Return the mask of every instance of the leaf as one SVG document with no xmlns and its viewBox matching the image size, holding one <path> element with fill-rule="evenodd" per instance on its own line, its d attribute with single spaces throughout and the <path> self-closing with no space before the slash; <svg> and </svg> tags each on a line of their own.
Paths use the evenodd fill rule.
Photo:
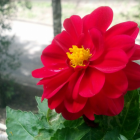
<svg viewBox="0 0 140 140">
<path fill-rule="evenodd" d="M 129 140 L 127 138 L 122 135 L 121 134 L 119 140 Z"/>
<path fill-rule="evenodd" d="M 121 140 L 120 137 L 119 133 L 117 129 L 114 129 L 114 130 L 107 132 L 106 135 L 105 135 L 103 140 Z"/>
<path fill-rule="evenodd" d="M 65 128 L 64 128 L 60 130 L 58 129 L 54 135 L 51 139 L 52 140 L 81 140 L 81 138 L 90 130 L 88 129 L 83 129 L 83 127 L 75 128 L 71 128 L 67 127 Z"/>
<path fill-rule="evenodd" d="M 37 137 L 39 130 L 40 129 L 44 128 L 43 127 L 41 124 L 41 123 L 35 115 L 31 112 L 23 112 L 19 110 L 17 111 L 10 109 L 12 108 L 6 107 L 7 118 L 6 121 L 7 130 L 6 131 L 8 135 L 8 139 L 11 140 L 33 140 L 36 135 Z"/>
<path fill-rule="evenodd" d="M 88 133 L 85 134 L 81 140 L 103 140 L 104 134 L 104 133 L 101 128 L 93 128 L 86 126 L 85 129 L 89 129 Z"/>
<path fill-rule="evenodd" d="M 40 130 L 39 134 L 37 134 L 39 135 L 35 137 L 34 140 L 50 140 L 52 135 L 54 134 L 54 131 L 50 129 L 49 131 L 44 129 L 45 130 Z"/>
<path fill-rule="evenodd" d="M 84 121 L 82 117 L 81 118 L 71 121 L 66 120 L 64 123 L 65 128 L 66 127 L 75 128 L 79 126 L 84 123 Z"/>
<path fill-rule="evenodd" d="M 41 103 L 41 97 L 35 97 L 36 100 L 38 104 L 37 108 L 38 106 L 38 110 L 39 114 L 43 115 L 41 116 L 46 116 L 49 108 L 48 109 L 47 100 L 45 98 Z"/>
<path fill-rule="evenodd" d="M 119 116 L 120 116 L 121 129 L 120 133 L 125 136 L 129 139 L 133 137 L 137 130 L 139 125 L 140 116 L 139 103 L 139 94 L 137 90 L 132 91 L 128 92 L 125 96 L 125 106 L 123 110 L 120 114 Z"/>
<path fill-rule="evenodd" d="M 54 130 L 60 129 L 65 127 L 63 123 L 66 121 L 62 116 L 62 115 L 55 112 L 55 110 L 48 109 L 47 116 L 47 120 L 48 122 Z"/>
</svg>

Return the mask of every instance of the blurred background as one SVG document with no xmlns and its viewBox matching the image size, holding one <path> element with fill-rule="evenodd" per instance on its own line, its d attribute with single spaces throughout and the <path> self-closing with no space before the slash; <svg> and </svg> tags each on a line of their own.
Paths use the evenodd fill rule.
<svg viewBox="0 0 140 140">
<path fill-rule="evenodd" d="M 137 22 L 140 28 L 140 0 L 23 0 L 0 0 L 0 123 L 5 124 L 5 115 L 6 117 L 5 109 L 6 105 L 7 105 L 14 109 L 19 109 L 29 111 L 37 112 L 37 109 L 35 100 L 35 96 L 41 96 L 43 91 L 41 86 L 36 86 L 36 84 L 39 79 L 36 79 L 31 76 L 31 71 L 32 71 L 43 66 L 40 60 L 40 58 L 42 51 L 46 46 L 50 44 L 54 36 L 59 33 L 63 29 L 62 24 L 65 18 L 67 18 L 74 14 L 82 17 L 87 14 L 91 13 L 97 7 L 106 5 L 111 7 L 114 12 L 114 18 L 111 26 L 120 22 L 128 21 L 129 20 Z M 140 34 L 135 42 L 140 44 Z M 4 132 L 0 130 L 0 134 Z"/>
</svg>

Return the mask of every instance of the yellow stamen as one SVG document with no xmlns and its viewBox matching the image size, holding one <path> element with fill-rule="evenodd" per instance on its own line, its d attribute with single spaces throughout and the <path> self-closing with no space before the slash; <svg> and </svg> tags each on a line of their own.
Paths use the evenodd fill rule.
<svg viewBox="0 0 140 140">
<path fill-rule="evenodd" d="M 84 49 L 83 45 L 81 48 L 79 48 L 75 45 L 73 45 L 72 48 L 69 48 L 69 51 L 71 51 L 66 53 L 67 55 L 70 60 L 70 65 L 75 68 L 77 66 L 85 66 L 84 61 L 88 61 L 89 59 L 92 55 L 91 53 L 90 55 L 90 51 L 87 47 L 87 49 Z"/>
</svg>

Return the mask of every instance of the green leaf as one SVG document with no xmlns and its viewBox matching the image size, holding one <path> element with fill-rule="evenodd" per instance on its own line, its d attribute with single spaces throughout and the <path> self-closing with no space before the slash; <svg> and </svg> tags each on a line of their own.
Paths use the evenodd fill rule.
<svg viewBox="0 0 140 140">
<path fill-rule="evenodd" d="M 119 130 L 115 129 L 111 131 L 109 131 L 105 134 L 107 135 L 105 135 L 103 140 L 119 140 L 120 136 L 118 131 Z"/>
<path fill-rule="evenodd" d="M 84 124 L 83 125 L 85 130 L 88 130 L 88 133 L 85 134 L 81 140 L 103 140 L 104 134 L 104 133 L 101 128 L 92 128 Z M 85 126 L 84 127 L 84 125 L 85 125 Z"/>
<path fill-rule="evenodd" d="M 90 128 L 86 129 L 82 129 L 85 127 L 81 126 L 78 128 L 71 128 L 67 127 L 60 130 L 59 128 L 51 139 L 52 140 L 81 140 L 82 137 L 87 133 L 88 133 L 89 129 Z"/>
<path fill-rule="evenodd" d="M 125 96 L 125 106 L 122 112 L 120 113 L 119 118 L 120 116 L 121 129 L 120 133 L 125 136 L 129 139 L 133 137 L 137 130 L 139 125 L 140 116 L 139 103 L 139 94 L 137 90 L 132 91 L 128 92 Z"/>
<path fill-rule="evenodd" d="M 41 116 L 46 116 L 49 108 L 48 107 L 47 100 L 45 98 L 41 103 L 41 97 L 35 97 L 38 104 L 37 108 L 38 106 L 38 110 L 39 114 L 43 115 Z"/>
<path fill-rule="evenodd" d="M 10 109 L 12 108 L 7 107 L 6 110 L 7 116 L 6 123 L 7 129 L 6 131 L 8 135 L 8 139 L 11 140 L 33 140 L 35 136 L 37 136 L 40 128 L 41 130 L 43 127 L 41 123 L 35 115 L 31 112 L 23 112 L 19 110 L 17 111 Z"/>
<path fill-rule="evenodd" d="M 60 129 L 65 127 L 63 123 L 66 121 L 62 116 L 62 115 L 55 112 L 55 110 L 48 109 L 47 116 L 47 120 L 48 122 L 54 130 Z"/>
<path fill-rule="evenodd" d="M 129 140 L 127 138 L 122 135 L 121 134 L 119 140 Z"/>
<path fill-rule="evenodd" d="M 66 120 L 64 123 L 64 125 L 65 127 L 76 128 L 82 124 L 84 123 L 84 121 L 82 117 L 81 118 L 71 121 Z"/>
<path fill-rule="evenodd" d="M 37 134 L 39 135 L 35 137 L 34 140 L 50 140 L 51 137 L 54 133 L 54 131 L 50 129 L 51 130 L 47 130 L 43 129 L 45 130 L 40 130 L 39 134 Z"/>
</svg>

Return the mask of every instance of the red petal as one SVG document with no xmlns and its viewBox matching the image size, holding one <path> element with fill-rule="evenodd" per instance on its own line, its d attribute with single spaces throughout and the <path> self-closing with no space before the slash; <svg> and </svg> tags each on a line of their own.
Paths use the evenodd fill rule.
<svg viewBox="0 0 140 140">
<path fill-rule="evenodd" d="M 121 96 L 121 97 L 114 99 L 109 99 L 107 100 L 109 109 L 108 108 L 108 113 L 107 111 L 104 115 L 110 116 L 114 116 L 119 114 L 123 109 L 124 105 L 124 96 Z"/>
<path fill-rule="evenodd" d="M 138 24 L 134 22 L 130 21 L 128 21 L 126 22 L 120 23 L 110 28 L 105 34 L 105 38 L 107 39 L 113 36 L 118 35 L 125 34 L 123 35 L 128 35 L 134 37 L 134 31 L 136 34 L 137 30 L 136 32 Z"/>
<path fill-rule="evenodd" d="M 83 109 L 86 103 L 87 99 L 88 98 L 79 98 L 81 99 L 77 101 L 79 102 L 66 100 L 65 99 L 64 104 L 65 106 L 68 111 L 72 113 L 76 113 Z"/>
<path fill-rule="evenodd" d="M 81 71 L 78 70 L 74 72 L 71 76 L 69 80 L 68 86 L 68 90 L 66 96 L 67 99 L 69 100 L 73 100 L 73 96 L 72 98 L 74 88 L 78 79 L 81 74 Z M 78 91 L 77 90 L 77 92 L 78 92 Z"/>
<path fill-rule="evenodd" d="M 126 74 L 128 81 L 128 90 L 134 90 L 140 87 L 140 65 L 136 63 L 132 62 L 129 62 L 125 69 L 124 70 Z"/>
<path fill-rule="evenodd" d="M 82 79 L 84 75 L 85 71 L 82 71 L 80 76 L 76 83 L 74 88 L 73 91 L 73 98 L 75 101 L 78 97 L 79 93 L 79 87 Z"/>
<path fill-rule="evenodd" d="M 94 47 L 95 50 L 93 55 L 92 51 L 93 52 L 91 49 L 92 57 L 90 60 L 91 61 L 97 59 L 99 57 L 101 57 L 99 56 L 103 53 L 104 49 L 103 42 L 103 37 L 100 31 L 95 28 L 93 28 L 90 30 L 90 34 Z"/>
<path fill-rule="evenodd" d="M 41 56 L 41 60 L 44 66 L 52 70 L 55 69 L 60 69 L 68 67 L 66 60 L 67 62 L 67 56 L 65 52 L 60 48 L 58 47 L 54 41 L 53 41 L 51 45 L 50 45 L 44 49 Z"/>
<path fill-rule="evenodd" d="M 126 53 L 129 59 L 131 57 L 135 50 L 135 42 L 134 38 L 131 37 L 127 35 L 116 35 L 118 36 L 114 36 L 110 38 L 107 40 L 106 40 L 105 44 L 107 49 L 119 49 L 117 48 L 122 49 L 126 52 Z"/>
<path fill-rule="evenodd" d="M 103 90 L 105 95 L 110 98 L 117 98 L 123 95 L 127 89 L 128 87 L 128 83 L 127 78 L 124 72 L 123 71 L 119 71 L 119 72 L 112 73 L 110 74 L 106 74 L 106 80 Z"/>
<path fill-rule="evenodd" d="M 36 78 L 41 78 L 50 77 L 55 75 L 59 73 L 59 71 L 57 72 L 48 70 L 47 68 L 43 67 L 44 68 L 37 69 L 33 71 L 32 72 L 32 76 Z"/>
<path fill-rule="evenodd" d="M 65 109 L 63 101 L 62 103 L 58 105 L 55 109 L 56 112 L 59 113 L 60 113 Z"/>
<path fill-rule="evenodd" d="M 110 25 L 112 21 L 113 17 L 113 12 L 111 8 L 106 6 L 101 6 L 103 7 L 100 7 L 94 10 L 87 18 L 88 19 L 84 19 L 86 20 L 85 23 L 88 29 L 95 28 L 99 29 L 101 32 L 105 32 L 106 30 Z"/>
<path fill-rule="evenodd" d="M 81 17 L 77 16 L 78 15 L 74 15 L 69 18 L 65 19 L 64 23 L 63 24 L 63 25 L 66 30 L 71 36 L 75 41 L 77 41 L 79 37 L 82 32 L 83 28 L 83 25 Z"/>
<path fill-rule="evenodd" d="M 48 99 L 48 107 L 51 109 L 53 109 L 60 105 L 64 99 L 67 92 L 68 86 L 67 88 L 67 84 L 65 85 L 63 86 L 65 87 L 63 87 L 52 97 Z"/>
<path fill-rule="evenodd" d="M 55 37 L 54 40 L 59 47 L 66 53 L 67 52 L 69 52 L 69 48 L 73 47 L 72 46 L 72 45 L 76 45 L 76 43 L 73 39 L 66 31 L 63 31 Z"/>
<path fill-rule="evenodd" d="M 97 95 L 92 97 L 91 99 L 90 97 L 90 103 L 93 108 L 93 109 L 95 113 L 95 114 L 99 115 L 103 115 L 112 116 L 117 115 L 122 111 L 124 104 L 124 97 L 122 96 L 118 98 L 113 99 L 109 98 L 107 98 L 102 92 L 101 94 L 97 94 Z"/>
<path fill-rule="evenodd" d="M 89 101 L 87 101 L 86 106 L 85 106 L 83 111 L 85 116 L 90 120 L 94 120 L 95 119 L 93 109 L 90 104 Z"/>
<path fill-rule="evenodd" d="M 75 120 L 79 118 L 83 115 L 83 112 L 81 111 L 77 113 L 72 113 L 68 112 L 65 108 L 62 112 L 62 116 L 67 120 Z"/>
<path fill-rule="evenodd" d="M 105 77 L 103 73 L 97 70 L 92 68 L 88 68 L 86 71 L 84 76 L 81 82 L 79 90 L 79 94 L 84 97 L 91 97 L 98 93 L 99 93 L 103 86 L 105 81 Z"/>
<path fill-rule="evenodd" d="M 140 58 L 140 45 L 135 44 L 135 51 L 130 59 L 133 60 L 139 60 Z"/>
<path fill-rule="evenodd" d="M 68 81 L 69 78 L 72 73 L 72 69 L 67 69 L 69 70 L 66 70 L 62 72 L 58 75 L 57 75 L 51 79 L 50 80 L 49 82 L 44 85 L 44 91 L 42 97 L 43 99 L 46 98 L 48 99 L 55 95 Z"/>
<path fill-rule="evenodd" d="M 90 66 L 95 68 L 105 73 L 111 73 L 116 72 L 124 68 L 126 65 L 128 61 L 128 59 L 125 53 L 124 52 L 124 51 L 118 49 L 116 50 L 111 50 L 103 57 L 99 60 L 95 62 L 90 64 Z"/>
</svg>

